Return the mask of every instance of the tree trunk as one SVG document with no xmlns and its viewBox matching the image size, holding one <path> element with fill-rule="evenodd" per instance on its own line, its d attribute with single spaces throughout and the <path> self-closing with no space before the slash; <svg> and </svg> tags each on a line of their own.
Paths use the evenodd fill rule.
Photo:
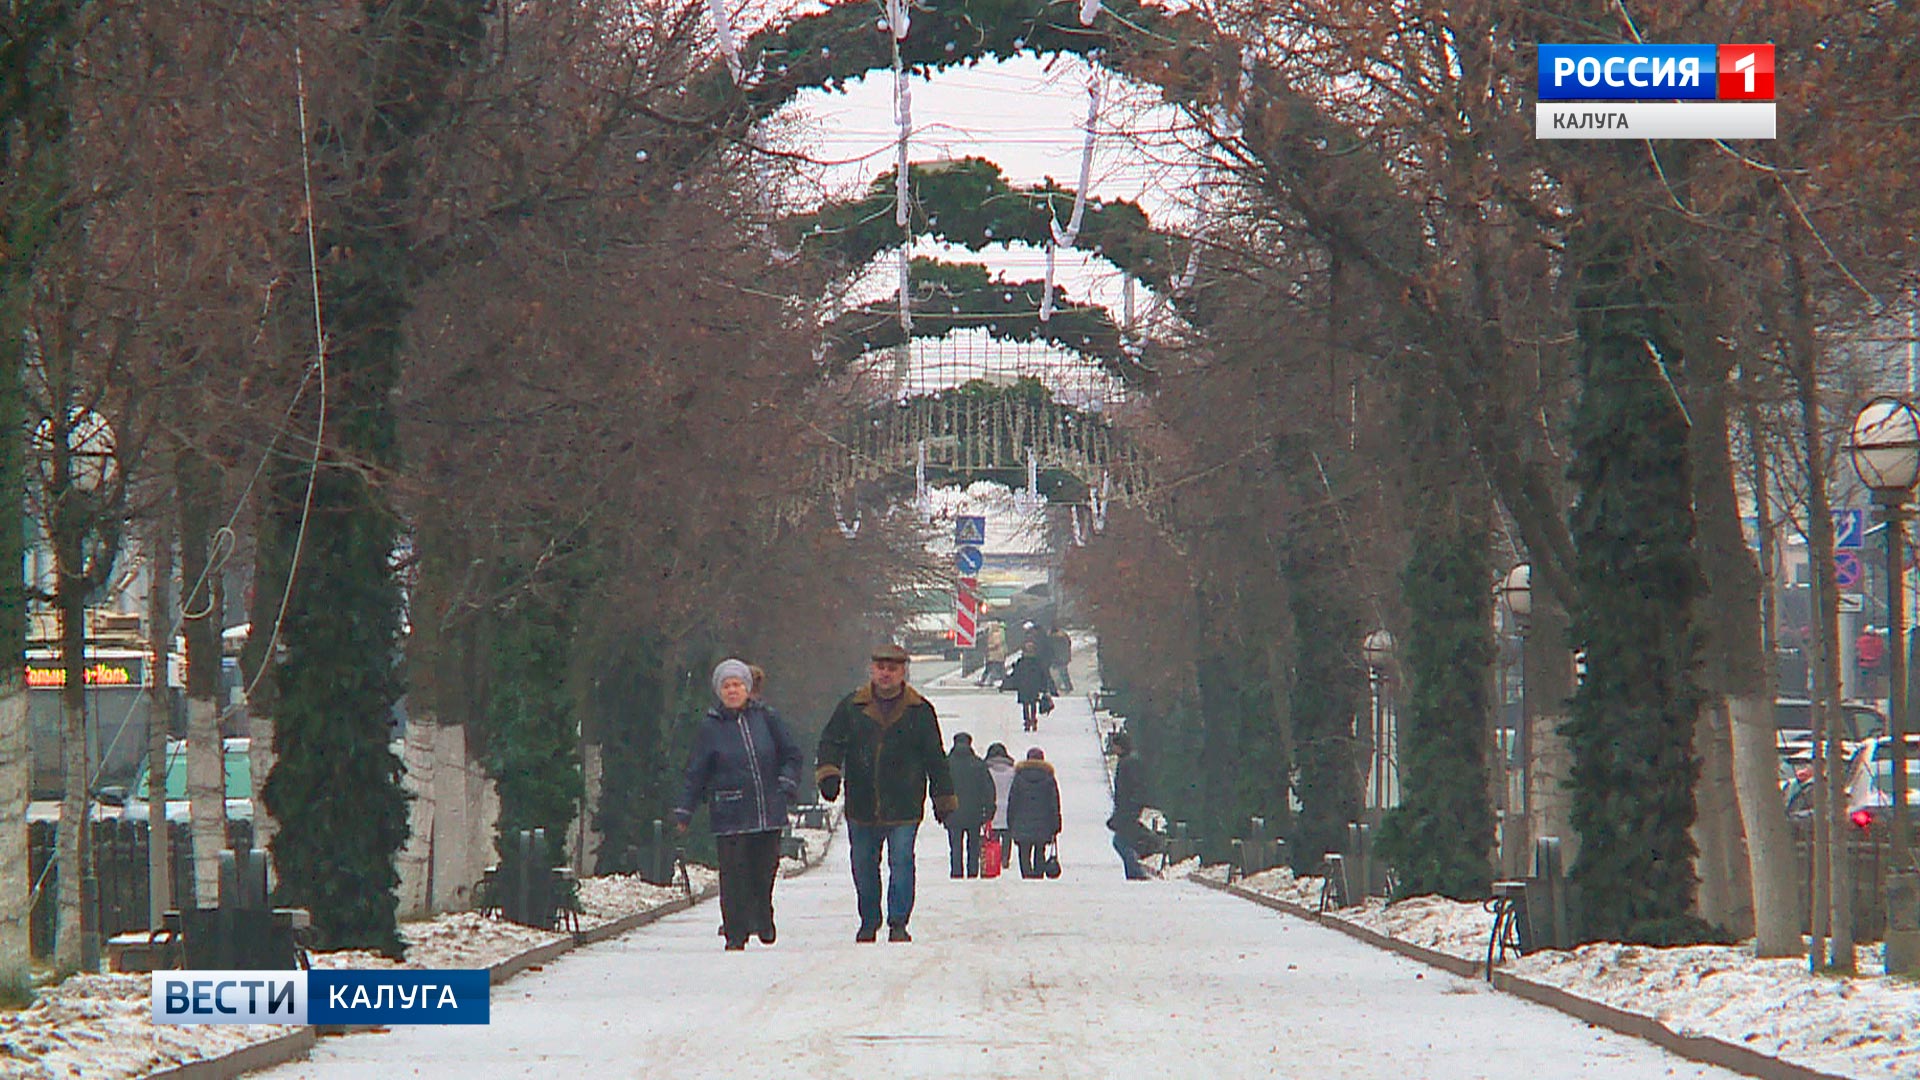
<svg viewBox="0 0 1920 1080">
<path fill-rule="evenodd" d="M 70 973 L 81 970 L 85 929 L 82 883 L 90 875 L 88 843 L 89 787 L 85 689 L 85 589 L 78 563 L 85 558 L 79 538 L 61 535 L 73 532 L 72 522 L 61 520 L 68 515 L 56 508 L 55 540 L 57 592 L 55 603 L 59 613 L 64 684 L 59 694 L 63 793 L 61 815 L 56 835 L 57 921 L 54 962 L 57 972 Z"/>
<path fill-rule="evenodd" d="M 169 676 L 173 616 L 172 605 L 173 546 L 164 529 L 154 529 L 150 536 L 148 629 L 152 654 L 150 706 L 148 712 L 148 767 L 149 783 L 148 816 L 149 928 L 159 928 L 172 901 L 171 835 L 166 823 L 164 783 L 173 699 Z"/>
<path fill-rule="evenodd" d="M 1771 695 L 1762 646 L 1759 574 L 1742 530 L 1730 444 L 1728 398 L 1733 358 L 1720 339 L 1694 324 L 1688 347 L 1691 463 L 1693 467 L 1698 559 L 1708 586 L 1695 605 L 1694 621 L 1702 636 L 1702 700 L 1695 741 L 1703 765 L 1697 797 L 1701 916 L 1741 937 L 1754 933 L 1756 918 L 1752 865 L 1755 860 L 1791 877 L 1791 849 L 1779 796 L 1776 755 L 1769 749 L 1761 758 L 1736 750 L 1732 702 Z M 1749 844 L 1789 845 L 1755 854 Z M 1697 266 L 1688 266 L 1696 280 L 1704 277 Z M 1737 714 L 1750 717 L 1755 710 L 1746 705 Z"/>
<path fill-rule="evenodd" d="M 267 648 L 285 584 L 285 579 L 256 557 L 252 578 L 248 638 L 240 656 L 249 741 L 253 847 L 269 850 L 279 827 L 263 795 L 277 759 L 275 716 L 278 684 L 275 659 Z M 269 875 L 277 883 L 279 867 L 269 858 Z M 262 520 L 258 527 L 269 528 L 269 522 Z M 261 513 L 263 519 L 271 515 L 270 509 Z"/>
<path fill-rule="evenodd" d="M 1701 774 L 1695 798 L 1697 816 L 1693 834 L 1698 854 L 1695 861 L 1699 886 L 1695 911 L 1708 923 L 1743 938 L 1751 934 L 1753 921 L 1752 892 L 1747 870 L 1747 855 L 1742 830 L 1726 697 L 1709 694 L 1701 703 L 1696 719 L 1694 740 L 1701 760 Z"/>
<path fill-rule="evenodd" d="M 1573 692 L 1575 676 L 1574 655 L 1567 649 L 1568 619 L 1561 604 L 1538 586 L 1540 579 L 1535 578 L 1523 661 L 1527 719 L 1527 765 L 1528 835 L 1533 838 L 1552 836 L 1561 839 L 1562 866 L 1571 866 L 1579 854 L 1579 836 L 1572 827 L 1571 751 L 1561 728 L 1568 720 L 1568 704 Z M 1531 853 L 1521 853 L 1522 867 L 1531 867 Z"/>
<path fill-rule="evenodd" d="M 1852 866 L 1846 850 L 1846 761 L 1840 719 L 1841 678 L 1838 643 L 1838 597 L 1834 563 L 1834 530 L 1827 488 L 1827 462 L 1819 383 L 1819 352 L 1811 300 L 1803 273 L 1799 233 L 1788 225 L 1786 246 L 1788 338 L 1796 377 L 1808 495 L 1808 556 L 1811 564 L 1815 666 L 1813 674 L 1815 738 L 1824 737 L 1826 806 L 1823 815 L 1828 852 L 1826 890 L 1831 951 L 1826 965 L 1839 972 L 1854 971 L 1852 911 Z"/>
<path fill-rule="evenodd" d="M 1740 592 L 1727 599 L 1740 605 L 1729 624 L 1751 612 L 1752 632 L 1744 638 L 1748 667 L 1738 663 L 1729 669 L 1727 702 L 1736 789 L 1746 838 L 1754 912 L 1755 951 L 1760 958 L 1797 956 L 1801 951 L 1802 881 L 1788 821 L 1780 801 L 1777 738 L 1771 701 L 1776 693 L 1772 626 L 1772 517 L 1765 462 L 1756 415 L 1750 410 L 1747 421 L 1748 437 L 1753 446 L 1756 474 L 1752 487 L 1762 557 L 1757 567 L 1745 555 L 1738 565 L 1723 563 L 1718 542 L 1703 558 L 1714 591 L 1719 592 L 1722 570 L 1753 570 L 1752 607 Z M 1717 535 L 1725 514 L 1703 514 L 1703 535 Z M 1734 642 L 1730 625 L 1727 641 Z"/>
<path fill-rule="evenodd" d="M 219 904 L 219 855 L 226 847 L 225 758 L 220 726 L 221 619 L 209 549 L 213 530 L 215 479 L 204 456 L 185 448 L 175 458 L 183 579 L 189 591 L 183 602 L 187 658 L 187 778 L 196 901 L 203 908 Z"/>
<path fill-rule="evenodd" d="M 219 872 L 220 854 L 226 847 L 223 745 L 218 726 L 219 712 L 215 702 L 199 698 L 189 698 L 187 705 L 187 790 L 189 806 L 196 900 L 201 907 L 213 907 L 219 904 Z"/>
<path fill-rule="evenodd" d="M 25 817 L 29 796 L 31 770 L 28 734 L 28 693 L 21 684 L 21 663 L 12 659 L 4 675 L 0 677 L 0 1003 L 24 1003 L 31 990 L 29 918 L 31 885 L 28 856 L 28 829 Z"/>
</svg>

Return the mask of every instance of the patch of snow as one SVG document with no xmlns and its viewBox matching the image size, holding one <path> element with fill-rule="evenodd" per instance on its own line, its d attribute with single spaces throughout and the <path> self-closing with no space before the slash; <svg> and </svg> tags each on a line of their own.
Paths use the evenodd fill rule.
<svg viewBox="0 0 1920 1080">
<path fill-rule="evenodd" d="M 1857 1077 L 1920 1080 L 1920 983 L 1882 975 L 1879 947 L 1859 948 L 1859 976 L 1811 976 L 1803 959 L 1760 960 L 1753 957 L 1751 946 L 1651 947 L 1598 942 L 1567 952 L 1544 951 L 1504 962 L 1503 969 L 1520 977 L 1656 1020 L 1680 1034 L 1712 1037 L 1816 1069 Z M 1493 917 L 1483 904 L 1425 895 L 1390 904 L 1377 897 L 1327 916 L 1448 955 L 1479 961 L 1484 959 Z M 1322 878 L 1296 878 L 1285 868 L 1250 876 L 1239 884 L 1311 909 L 1317 906 Z M 1219 880 L 1224 877 L 1209 866 L 1200 875 Z"/>
<path fill-rule="evenodd" d="M 79 975 L 42 989 L 35 1004 L 13 1013 L 0 1013 L 0 1080 L 127 1080 L 193 1061 L 216 1057 L 292 1032 L 291 1026 L 155 1025 L 150 1020 L 151 977 L 146 974 Z M 569 936 L 463 911 L 399 925 L 398 932 L 407 947 L 404 962 L 363 949 L 311 953 L 313 969 L 470 969 L 491 967 L 531 949 L 563 940 Z M 581 879 L 582 930 L 664 905 L 685 895 L 679 887 L 650 886 L 633 874 Z M 696 893 L 716 886 L 718 872 L 706 866 L 689 865 L 689 877 Z M 828 833 L 801 829 L 816 859 Z"/>
<path fill-rule="evenodd" d="M 1168 866 L 1162 872 L 1163 877 L 1170 880 L 1181 879 L 1193 875 L 1201 870 L 1201 862 L 1197 856 Z"/>
<path fill-rule="evenodd" d="M 1679 1033 L 1714 1037 L 1821 1070 L 1874 1078 L 1920 1079 L 1920 984 L 1875 973 L 1850 977 L 1810 975 L 1804 958 L 1761 960 L 1740 946 L 1650 947 L 1597 942 L 1565 953 L 1537 953 L 1510 963 L 1513 973 L 1631 1012 L 1651 1016 Z"/>
<path fill-rule="evenodd" d="M 224 1054 L 290 1032 L 292 1027 L 192 1026 L 153 1025 L 150 1020 L 150 976 L 143 974 L 78 975 L 43 990 L 33 1005 L 13 1013 L 0 1013 L 0 1076 L 12 1080 L 67 1080 L 72 1077 L 107 1078 L 137 1077 L 198 1059 Z"/>
<path fill-rule="evenodd" d="M 686 895 L 678 885 L 662 886 L 647 882 L 638 873 L 599 876 L 582 879 L 577 883 L 581 910 L 580 921 L 583 930 L 610 923 L 634 913 L 670 903 Z"/>
</svg>

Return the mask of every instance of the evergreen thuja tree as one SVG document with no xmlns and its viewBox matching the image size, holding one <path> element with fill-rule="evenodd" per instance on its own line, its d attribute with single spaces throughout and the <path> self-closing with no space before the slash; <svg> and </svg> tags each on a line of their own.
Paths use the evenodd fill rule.
<svg viewBox="0 0 1920 1080">
<path fill-rule="evenodd" d="M 601 752 L 601 789 L 593 825 L 601 834 L 596 873 L 626 873 L 638 869 L 642 851 L 651 845 L 655 820 L 671 831 L 671 810 L 680 793 L 683 772 L 699 720 L 712 700 L 705 662 L 679 662 L 671 659 L 672 644 L 657 635 L 637 634 L 622 640 L 618 654 L 609 656 L 588 695 L 593 729 Z M 704 855 L 712 842 L 704 830 L 696 830 L 683 842 L 692 856 Z"/>
<path fill-rule="evenodd" d="M 570 672 L 573 627 L 567 600 L 542 594 L 528 596 L 512 610 L 497 616 L 489 648 L 492 677 L 486 712 L 484 762 L 487 774 L 495 779 L 500 799 L 496 846 L 503 860 L 514 857 L 513 839 L 520 830 L 545 829 L 548 860 L 557 866 L 566 863 L 566 839 L 584 793 L 579 746 L 579 727 Z"/>
<path fill-rule="evenodd" d="M 1357 655 L 1364 630 L 1331 574 L 1295 556 L 1286 565 L 1295 652 L 1289 707 L 1294 739 L 1295 792 L 1301 805 L 1289 837 L 1290 858 L 1296 873 L 1319 872 L 1324 854 L 1343 849 L 1347 824 L 1358 819 L 1362 801 L 1358 751 L 1352 725 L 1364 693 L 1364 671 Z"/>
<path fill-rule="evenodd" d="M 1576 548 L 1571 640 L 1586 653 L 1586 675 L 1574 695 L 1565 732 L 1572 755 L 1572 820 L 1581 844 L 1572 874 L 1583 938 L 1662 944 L 1701 940 L 1709 929 L 1694 916 L 1694 789 L 1699 769 L 1692 742 L 1698 697 L 1691 679 L 1697 647 L 1688 612 L 1700 581 L 1695 554 L 1687 421 L 1674 380 L 1681 372 L 1677 345 L 1663 311 L 1680 296 L 1666 267 L 1635 264 L 1637 253 L 1621 225 L 1587 225 L 1570 236 L 1568 248 L 1579 258 L 1576 301 L 1580 392 L 1574 411 L 1572 479 L 1579 493 L 1570 523 Z"/>
<path fill-rule="evenodd" d="M 270 484 L 269 520 L 262 531 L 261 580 L 286 582 L 285 610 L 275 635 L 285 650 L 276 667 L 275 765 L 262 794 L 280 828 L 272 842 L 280 903 L 311 909 L 318 939 L 326 948 L 363 947 L 398 955 L 394 859 L 409 829 L 399 759 L 390 747 L 392 709 L 399 696 L 400 602 L 394 555 L 403 530 L 380 480 L 399 466 L 391 401 L 402 367 L 402 332 L 417 275 L 415 182 L 423 167 L 423 141 L 444 117 L 447 84 L 483 42 L 485 4 L 477 0 L 368 0 L 355 38 L 361 54 L 356 112 L 316 131 L 314 163 L 318 209 L 319 286 L 326 318 L 325 394 L 308 395 L 307 431 L 326 431 L 317 457 L 289 451 Z"/>
<path fill-rule="evenodd" d="M 1470 520 L 1449 526 L 1426 522 L 1416 525 L 1411 554 L 1401 580 L 1410 618 L 1401 654 L 1408 680 L 1408 707 L 1398 734 L 1403 801 L 1386 815 L 1379 841 L 1381 851 L 1396 871 L 1398 896 L 1437 894 L 1458 899 L 1484 899 L 1492 879 L 1493 816 L 1488 796 L 1486 745 L 1493 654 L 1486 530 Z"/>
</svg>

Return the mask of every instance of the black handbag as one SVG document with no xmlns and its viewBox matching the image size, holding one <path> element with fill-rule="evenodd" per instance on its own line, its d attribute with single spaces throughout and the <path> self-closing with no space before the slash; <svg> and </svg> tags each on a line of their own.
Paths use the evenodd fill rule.
<svg viewBox="0 0 1920 1080">
<path fill-rule="evenodd" d="M 1056 879 L 1061 876 L 1062 870 L 1057 851 L 1057 840 L 1049 845 L 1049 847 L 1042 865 L 1044 876 L 1049 879 Z"/>
<path fill-rule="evenodd" d="M 1037 702 L 1038 712 L 1043 715 L 1050 714 L 1054 709 L 1054 698 L 1050 695 L 1042 694 Z"/>
</svg>

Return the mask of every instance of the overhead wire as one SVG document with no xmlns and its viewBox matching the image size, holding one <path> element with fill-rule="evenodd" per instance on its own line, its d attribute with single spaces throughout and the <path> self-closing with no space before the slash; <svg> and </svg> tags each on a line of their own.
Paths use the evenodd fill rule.
<svg viewBox="0 0 1920 1080">
<path fill-rule="evenodd" d="M 244 692 L 251 697 L 271 662 L 306 537 L 325 430 L 327 406 L 327 379 L 323 314 L 320 292 L 311 174 L 310 131 L 306 107 L 303 54 L 298 38 L 297 16 L 294 49 L 297 111 L 300 123 L 304 211 L 312 295 L 316 358 L 307 368 L 285 412 L 290 419 L 304 398 L 308 387 L 318 376 L 320 408 L 306 491 L 286 584 L 267 648 L 263 652 L 259 670 Z M 235 525 L 253 489 L 276 450 L 270 440 L 226 522 L 216 533 L 213 552 L 193 585 L 186 591 L 180 611 L 173 619 L 162 640 L 171 641 L 189 616 L 188 602 L 221 569 L 237 544 Z M 139 705 L 150 700 L 154 682 L 167 685 L 170 673 L 156 670 L 134 696 L 86 785 L 89 792 L 97 785 Z M 50 859 L 30 889 L 29 907 L 37 904 L 54 861 Z M 158 765 L 163 786 L 166 762 Z M 208 615 L 213 606 L 209 587 Z M 149 763 L 149 775 L 153 777 L 155 766 Z"/>
</svg>

